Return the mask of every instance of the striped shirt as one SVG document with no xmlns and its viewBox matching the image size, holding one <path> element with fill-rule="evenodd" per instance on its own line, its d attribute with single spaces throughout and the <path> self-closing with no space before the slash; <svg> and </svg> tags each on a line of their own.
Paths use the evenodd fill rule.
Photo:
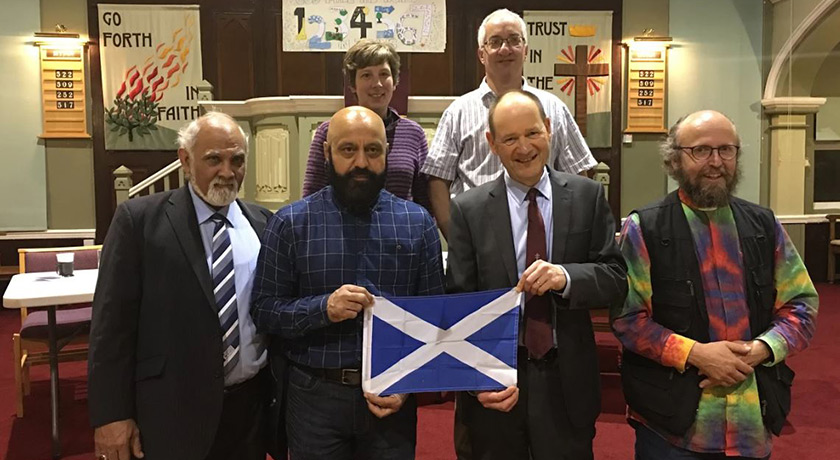
<svg viewBox="0 0 840 460">
<path fill-rule="evenodd" d="M 744 289 L 743 262 L 735 221 L 730 206 L 709 210 L 700 210 L 688 203 L 688 199 L 680 193 L 683 210 L 693 237 L 700 267 L 706 307 L 709 318 L 709 336 L 711 341 L 751 341 L 749 310 Z M 678 447 L 697 452 L 764 458 L 770 454 L 771 446 L 770 432 L 763 425 L 757 385 L 754 372 L 742 383 L 726 387 L 708 387 L 703 390 L 694 423 L 682 437 L 659 433 L 667 440 Z M 683 372 L 695 341 L 675 333 L 653 321 L 649 254 L 644 241 L 637 214 L 632 214 L 625 222 L 621 235 L 621 250 L 627 262 L 629 291 L 623 309 L 613 323 L 615 333 L 625 347 L 650 359 Z M 774 274 L 776 294 L 773 319 L 769 329 L 755 338 L 764 341 L 772 351 L 774 361 L 765 365 L 773 366 L 791 354 L 805 349 L 814 333 L 818 306 L 818 296 L 799 255 L 780 223 L 776 219 Z M 630 418 L 646 423 L 640 415 L 630 411 Z"/>
<path fill-rule="evenodd" d="M 440 242 L 436 226 L 428 212 L 415 203 L 401 199 L 386 191 L 381 191 L 370 217 L 360 218 L 347 212 L 334 201 L 332 186 L 328 186 L 320 191 L 279 210 L 268 222 L 258 260 L 253 292 L 251 313 L 258 331 L 278 335 L 289 358 L 295 363 L 315 368 L 360 368 L 362 345 L 362 316 L 333 324 L 327 316 L 327 299 L 337 289 L 346 283 L 364 287 L 374 295 L 393 296 L 425 296 L 445 293 Z"/>
<path fill-rule="evenodd" d="M 400 198 L 417 203 L 430 210 L 426 176 L 419 171 L 427 158 L 428 148 L 425 133 L 420 125 L 409 119 L 400 117 L 394 109 L 390 108 L 385 122 L 387 141 L 389 145 L 387 157 L 387 172 L 385 189 Z M 311 143 L 304 178 L 303 197 L 313 194 L 328 185 L 325 161 L 324 146 L 330 121 L 326 121 L 318 127 Z"/>
<path fill-rule="evenodd" d="M 497 178 L 503 169 L 499 159 L 491 153 L 485 133 L 488 129 L 489 110 L 496 97 L 485 79 L 478 88 L 456 99 L 443 113 L 422 171 L 427 175 L 451 181 L 450 192 L 456 195 Z M 522 89 L 536 95 L 540 100 L 551 123 L 551 149 L 548 163 L 553 169 L 574 174 L 593 168 L 597 164 L 566 105 L 553 94 L 529 86 L 523 78 Z"/>
</svg>

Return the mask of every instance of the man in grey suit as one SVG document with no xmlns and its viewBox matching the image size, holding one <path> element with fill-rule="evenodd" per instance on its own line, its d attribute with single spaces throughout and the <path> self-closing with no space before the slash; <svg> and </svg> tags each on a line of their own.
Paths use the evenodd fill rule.
<svg viewBox="0 0 840 460">
<path fill-rule="evenodd" d="M 474 459 L 591 459 L 595 420 L 600 412 L 600 383 L 595 343 L 588 309 L 622 302 L 627 290 L 625 265 L 614 239 L 615 225 L 601 186 L 588 179 L 546 168 L 550 142 L 550 123 L 536 97 L 525 91 L 511 91 L 502 96 L 490 109 L 488 139 L 492 152 L 498 156 L 506 171 L 498 179 L 456 197 L 452 202 L 447 279 L 449 292 L 465 292 L 514 287 L 526 293 L 521 322 L 517 385 L 498 391 L 459 394 L 456 407 L 467 429 Z"/>
<path fill-rule="evenodd" d="M 130 200 L 118 206 L 105 241 L 94 300 L 89 359 L 89 414 L 95 430 L 95 450 L 98 460 L 128 460 L 133 457 L 180 460 L 265 460 L 267 437 L 265 419 L 270 391 L 265 337 L 257 333 L 249 314 L 249 300 L 261 237 L 270 212 L 236 199 L 246 171 L 247 137 L 232 117 L 212 112 L 197 119 L 179 133 L 179 157 L 190 184 L 179 189 Z"/>
</svg>

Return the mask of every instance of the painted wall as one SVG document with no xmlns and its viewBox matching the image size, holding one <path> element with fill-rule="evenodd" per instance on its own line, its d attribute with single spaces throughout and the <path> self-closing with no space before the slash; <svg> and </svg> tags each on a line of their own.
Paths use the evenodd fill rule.
<svg viewBox="0 0 840 460">
<path fill-rule="evenodd" d="M 654 134 L 634 134 L 632 142 L 621 145 L 622 159 L 621 215 L 625 216 L 633 210 L 655 201 L 666 193 L 666 178 L 658 148 L 662 135 Z M 622 29 L 625 43 L 632 41 L 634 37 L 640 35 L 645 28 L 653 28 L 656 35 L 667 36 L 669 32 L 669 0 L 624 0 L 623 5 L 624 16 Z M 623 107 L 622 125 L 626 128 L 626 107 Z M 623 87 L 626 92 L 626 74 Z"/>
<path fill-rule="evenodd" d="M 48 229 L 95 229 L 95 202 L 93 168 L 93 152 L 91 140 L 79 139 L 46 140 L 47 211 Z M 51 31 L 57 23 L 63 24 L 68 30 L 87 37 L 87 7 L 86 0 L 41 0 L 41 31 Z M 89 68 L 86 70 L 89 86 L 90 82 Z M 88 93 L 88 107 L 92 107 Z M 88 128 L 90 133 L 90 120 L 88 120 Z"/>
<path fill-rule="evenodd" d="M 723 112 L 734 121 L 742 140 L 741 162 L 743 174 L 737 195 L 753 202 L 760 202 L 762 122 L 760 100 L 763 90 L 763 4 L 761 0 L 708 0 L 701 2 L 690 0 L 670 0 L 670 31 L 675 40 L 670 55 L 669 99 L 669 120 L 674 121 L 684 114 L 703 109 L 713 109 Z M 669 190 L 677 185 L 669 178 Z"/>
<path fill-rule="evenodd" d="M 38 50 L 33 44 L 33 32 L 40 30 L 39 3 L 28 0 L 5 0 L 3 4 L 3 13 L 0 17 L 0 58 L 4 71 L 0 73 L 0 105 L 0 137 L 3 141 L 0 149 L 0 231 L 19 230 L 44 230 L 47 226 L 45 161 L 44 144 L 37 138 L 42 129 L 40 84 L 38 77 L 40 70 Z"/>
</svg>

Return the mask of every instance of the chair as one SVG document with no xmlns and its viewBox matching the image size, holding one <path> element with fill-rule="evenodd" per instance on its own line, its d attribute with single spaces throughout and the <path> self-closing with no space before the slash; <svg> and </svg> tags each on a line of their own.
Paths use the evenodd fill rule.
<svg viewBox="0 0 840 460">
<path fill-rule="evenodd" d="M 15 380 L 17 403 L 17 417 L 23 417 L 23 396 L 30 394 L 30 382 L 29 375 L 30 365 L 49 364 L 47 313 L 44 309 L 30 310 L 21 308 L 21 327 L 18 333 L 13 334 L 13 345 Z M 56 311 L 56 332 L 59 362 L 82 361 L 87 359 L 88 339 L 92 310 L 90 304 L 79 304 L 62 307 Z M 55 272 L 57 253 L 74 252 L 74 270 L 93 269 L 98 268 L 98 255 L 101 245 L 90 246 L 19 249 L 19 273 L 42 272 Z"/>
<path fill-rule="evenodd" d="M 840 218 L 840 214 L 830 214 L 826 216 L 829 223 L 829 238 L 827 264 L 828 265 L 827 276 L 828 283 L 834 283 L 836 278 L 835 269 L 835 255 L 840 253 L 840 239 L 837 239 L 835 232 L 836 222 Z"/>
</svg>

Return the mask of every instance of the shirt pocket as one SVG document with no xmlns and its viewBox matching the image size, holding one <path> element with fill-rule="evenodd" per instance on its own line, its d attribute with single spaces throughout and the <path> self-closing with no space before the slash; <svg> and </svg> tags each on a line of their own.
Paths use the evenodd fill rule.
<svg viewBox="0 0 840 460">
<path fill-rule="evenodd" d="M 368 257 L 369 269 L 376 273 L 381 281 L 380 289 L 384 289 L 388 286 L 392 286 L 402 290 L 408 290 L 403 295 L 411 295 L 416 287 L 416 277 L 419 267 L 420 256 L 419 251 L 419 242 L 393 239 L 383 239 L 380 243 L 380 253 Z"/>
</svg>

